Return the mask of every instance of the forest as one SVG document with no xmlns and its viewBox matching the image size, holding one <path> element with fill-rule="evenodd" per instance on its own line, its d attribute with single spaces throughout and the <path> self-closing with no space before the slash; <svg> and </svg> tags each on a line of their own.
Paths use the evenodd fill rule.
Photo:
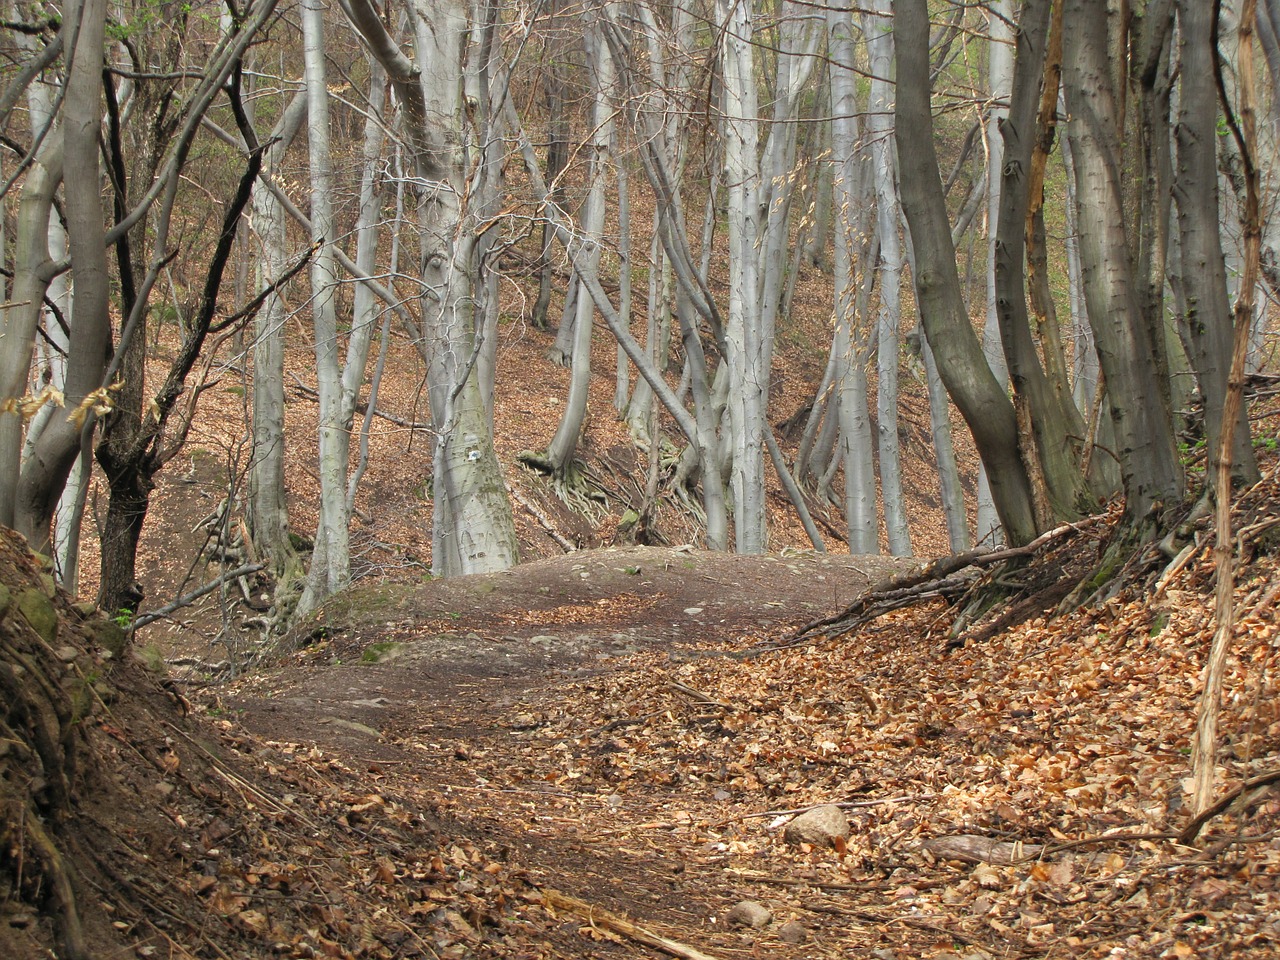
<svg viewBox="0 0 1280 960">
<path fill-rule="evenodd" d="M 0 461 L 0 691 L 0 908 L 14 956 L 94 957 L 127 941 L 142 956 L 604 956 L 636 949 L 694 958 L 745 951 L 744 929 L 780 956 L 1054 955 L 1209 956 L 1276 942 L 1274 631 L 1280 257 L 1280 0 L 869 0 L 861 5 L 793 0 L 337 0 L 76 0 L 64 5 L 14 0 L 0 19 Z M 511 771 L 572 835 L 622 837 L 642 888 L 649 861 L 731 862 L 739 886 L 790 892 L 784 906 L 679 919 L 679 880 L 652 893 L 668 936 L 644 927 L 625 895 L 592 899 L 600 849 L 539 846 L 524 862 L 468 814 L 525 816 L 487 789 Z M 94 852 L 95 832 L 123 837 L 116 861 L 152 857 L 186 877 L 175 892 Z M 915 914 L 803 900 L 866 882 Z M 112 796 L 141 789 L 167 840 L 116 811 Z M 627 809 L 633 776 L 658 827 L 597 819 Z M 834 832 L 796 837 L 791 816 L 836 809 Z M 379 864 L 364 880 L 329 863 L 365 856 Z M 727 810 L 721 817 L 681 791 L 696 782 Z M 429 772 L 400 780 L 383 773 L 429 755 Z M 1229 920 L 1214 911 L 1247 893 L 1255 911 Z M 373 893 L 396 903 L 397 933 L 386 930 Z M 484 793 L 472 810 L 433 781 Z M 530 878 L 563 858 L 571 883 Z M 310 852 L 267 849 L 276 828 Z M 775 856 L 791 873 L 765 876 L 755 858 Z M 749 833 L 768 809 L 769 842 Z"/>
</svg>

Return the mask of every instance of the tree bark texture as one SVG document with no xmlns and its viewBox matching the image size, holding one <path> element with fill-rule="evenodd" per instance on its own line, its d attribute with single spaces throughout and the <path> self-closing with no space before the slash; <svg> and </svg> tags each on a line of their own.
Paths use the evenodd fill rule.
<svg viewBox="0 0 1280 960">
<path fill-rule="evenodd" d="M 1063 73 L 1075 175 L 1081 265 L 1087 308 L 1108 390 L 1129 518 L 1139 520 L 1182 495 L 1184 481 L 1165 398 L 1167 392 L 1158 358 L 1164 353 L 1154 341 L 1151 320 L 1145 315 L 1134 271 L 1136 244 L 1126 217 L 1122 178 L 1121 123 L 1121 91 L 1116 89 L 1108 54 L 1109 26 L 1107 0 L 1067 0 L 1064 12 L 1064 54 Z"/>
<path fill-rule="evenodd" d="M 895 114 L 903 205 L 913 244 L 918 309 L 943 382 L 970 429 L 989 478 L 995 504 L 1008 539 L 1017 546 L 1031 541 L 1037 533 L 1029 481 L 1018 451 L 1018 427 L 1012 404 L 991 370 L 971 326 L 963 300 L 932 133 L 928 54 L 929 20 L 924 0 L 901 0 L 895 7 L 895 40 L 898 57 L 898 91 Z"/>
</svg>

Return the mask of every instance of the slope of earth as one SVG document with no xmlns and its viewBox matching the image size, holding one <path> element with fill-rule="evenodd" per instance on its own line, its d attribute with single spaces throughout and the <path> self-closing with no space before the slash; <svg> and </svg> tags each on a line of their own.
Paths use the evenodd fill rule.
<svg viewBox="0 0 1280 960">
<path fill-rule="evenodd" d="M 790 645 L 817 583 L 839 570 L 802 558 L 749 572 L 742 559 L 685 553 L 612 551 L 534 565 L 531 584 L 519 573 L 437 586 L 441 592 L 360 594 L 324 613 L 290 664 L 244 681 L 209 702 L 224 724 L 295 764 L 308 756 L 366 776 L 370 794 L 433 810 L 527 884 L 520 910 L 490 931 L 462 923 L 433 934 L 437 956 L 644 956 L 822 958 L 1267 956 L 1280 952 L 1280 798 L 1274 791 L 1280 747 L 1275 610 L 1280 574 L 1266 534 L 1280 514 L 1280 485 L 1273 474 L 1240 503 L 1245 558 L 1236 599 L 1241 616 L 1226 685 L 1219 781 L 1254 784 L 1210 819 L 1195 842 L 1178 840 L 1189 818 L 1188 757 L 1199 679 L 1211 632 L 1211 537 L 1201 525 L 1193 553 L 1177 565 L 1146 555 L 1116 595 L 1070 614 L 1030 609 L 1016 626 L 955 648 L 948 633 L 956 611 L 934 600 L 873 619 L 848 633 L 837 625 Z M 1109 526 L 1100 520 L 1080 528 L 1036 565 L 1052 570 L 1098 558 Z M 835 806 L 849 827 L 831 840 L 788 841 L 785 828 L 800 812 Z M 413 874 L 394 863 L 382 882 L 388 897 Z M 483 874 L 459 880 L 470 894 L 485 894 Z M 843 589 L 878 571 L 864 568 L 840 577 Z M 741 901 L 762 906 L 752 926 Z"/>
</svg>

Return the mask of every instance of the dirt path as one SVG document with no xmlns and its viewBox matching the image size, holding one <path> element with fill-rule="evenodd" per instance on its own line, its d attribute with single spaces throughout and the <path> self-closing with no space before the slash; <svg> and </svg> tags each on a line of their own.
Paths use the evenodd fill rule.
<svg viewBox="0 0 1280 960">
<path fill-rule="evenodd" d="M 516 862 L 534 885 L 558 889 L 697 941 L 725 930 L 715 919 L 736 897 L 714 867 L 723 852 L 704 842 L 689 850 L 690 830 L 727 807 L 728 793 L 670 770 L 636 783 L 603 784 L 589 776 L 578 785 L 575 770 L 620 756 L 628 748 L 618 739 L 637 723 L 634 707 L 609 699 L 610 684 L 634 672 L 670 676 L 671 710 L 685 713 L 692 725 L 714 722 L 678 677 L 683 664 L 732 653 L 840 608 L 873 583 L 907 566 L 902 560 L 800 554 L 776 557 L 740 557 L 689 550 L 635 547 L 592 551 L 525 565 L 503 574 L 433 582 L 411 588 L 381 585 L 358 590 L 326 610 L 311 631 L 316 640 L 283 669 L 249 678 L 221 699 L 247 730 L 269 742 L 314 744 L 348 769 L 370 771 L 372 783 L 390 783 Z M 554 940 L 551 956 L 603 956 L 610 946 L 578 935 L 577 922 L 541 934 Z"/>
</svg>

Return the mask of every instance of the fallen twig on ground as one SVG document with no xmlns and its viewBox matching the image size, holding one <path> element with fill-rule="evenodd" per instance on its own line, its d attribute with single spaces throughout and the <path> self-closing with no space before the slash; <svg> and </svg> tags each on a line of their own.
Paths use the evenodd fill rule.
<svg viewBox="0 0 1280 960">
<path fill-rule="evenodd" d="M 568 911 L 586 920 L 592 925 L 629 938 L 683 960 L 716 960 L 718 959 L 695 948 L 655 933 L 637 925 L 626 919 L 601 908 L 551 889 L 541 889 L 541 894 L 545 905 L 553 909 Z"/>
</svg>

